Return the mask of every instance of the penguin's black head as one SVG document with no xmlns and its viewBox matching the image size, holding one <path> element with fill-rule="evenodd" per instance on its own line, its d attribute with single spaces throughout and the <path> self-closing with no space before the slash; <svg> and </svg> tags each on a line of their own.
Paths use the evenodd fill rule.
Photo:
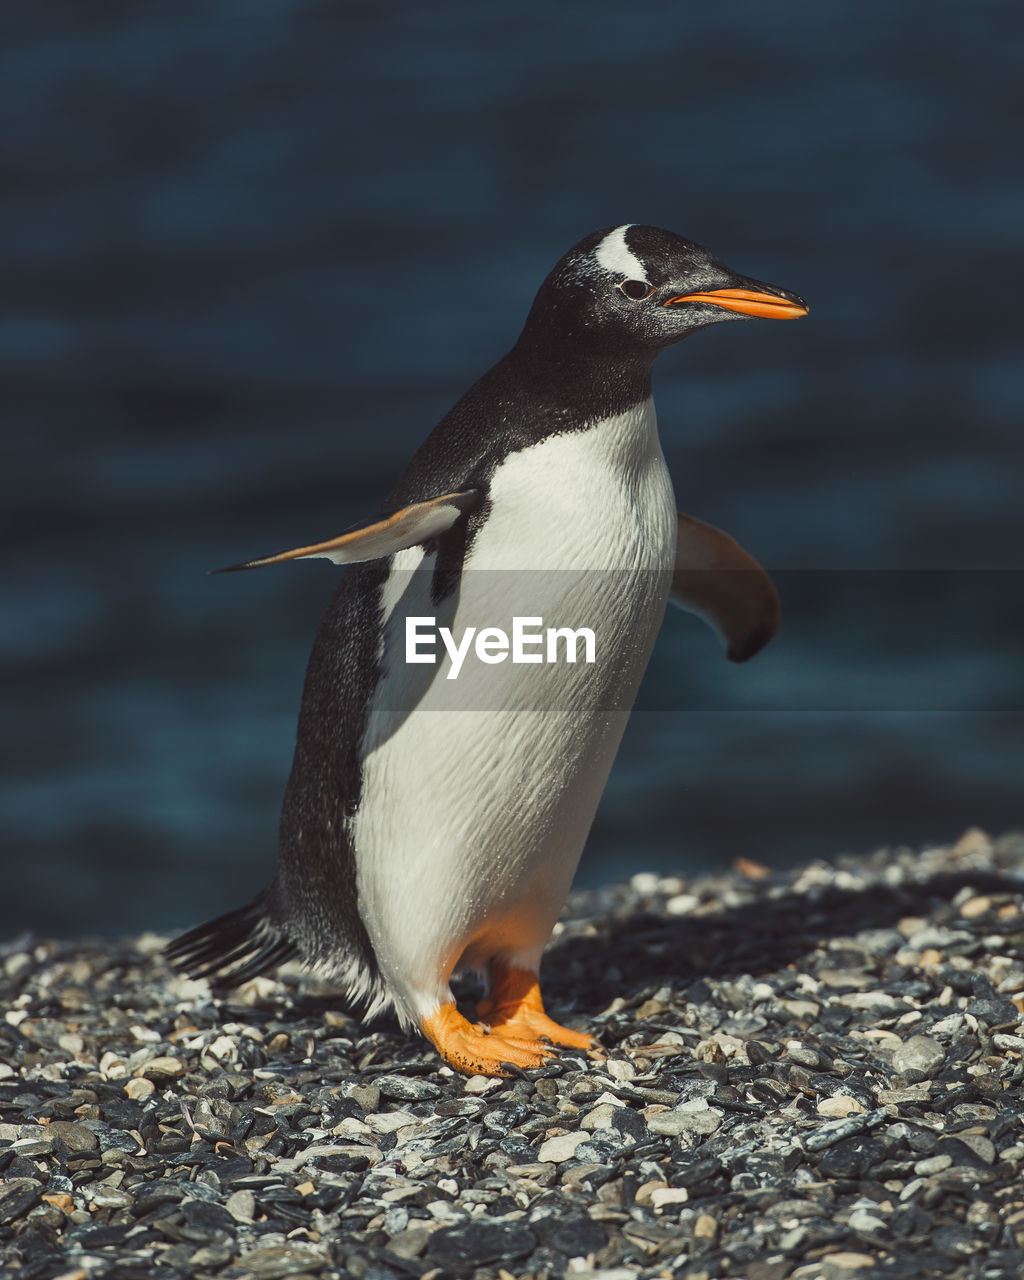
<svg viewBox="0 0 1024 1280">
<path fill-rule="evenodd" d="M 629 224 L 592 233 L 569 250 L 542 284 L 527 321 L 523 337 L 577 344 L 611 355 L 636 356 L 645 353 L 652 356 L 660 350 L 715 322 L 753 317 L 798 318 L 808 313 L 808 306 L 795 294 L 733 272 L 701 245 L 664 230 L 648 226 Z"/>
</svg>

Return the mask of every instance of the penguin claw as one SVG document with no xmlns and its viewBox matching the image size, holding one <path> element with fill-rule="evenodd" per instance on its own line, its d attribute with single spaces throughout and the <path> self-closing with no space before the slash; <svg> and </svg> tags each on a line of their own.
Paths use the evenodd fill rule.
<svg viewBox="0 0 1024 1280">
<path fill-rule="evenodd" d="M 466 1075 L 486 1075 L 504 1077 L 543 1066 L 554 1054 L 553 1050 L 533 1038 L 508 1037 L 471 1023 L 459 1013 L 453 1003 L 448 1003 L 421 1020 L 421 1030 L 435 1047 L 446 1064 Z"/>
<path fill-rule="evenodd" d="M 525 1018 L 503 1023 L 492 1024 L 492 1033 L 514 1041 L 529 1037 L 533 1043 L 549 1046 L 549 1054 L 558 1049 L 580 1049 L 589 1052 L 601 1049 L 600 1043 L 588 1034 L 577 1032 L 553 1022 L 545 1016 L 539 1018 Z"/>
<path fill-rule="evenodd" d="M 547 1043 L 557 1047 L 592 1051 L 600 1048 L 599 1042 L 589 1035 L 562 1026 L 547 1016 L 544 1010 L 537 973 L 495 962 L 491 966 L 493 990 L 490 997 L 477 1004 L 477 1014 L 487 1021 L 492 1033 L 508 1039 Z"/>
</svg>

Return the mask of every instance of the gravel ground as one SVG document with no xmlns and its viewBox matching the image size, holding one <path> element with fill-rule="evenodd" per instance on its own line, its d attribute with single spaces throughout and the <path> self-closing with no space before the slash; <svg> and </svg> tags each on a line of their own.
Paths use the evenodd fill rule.
<svg viewBox="0 0 1024 1280">
<path fill-rule="evenodd" d="M 385 1022 L 364 1026 L 306 974 L 255 980 L 215 1004 L 207 986 L 169 973 L 154 935 L 114 942 L 17 940 L 1 949 L 5 1017 L 0 1026 L 0 1255 L 11 1277 L 221 1278 L 334 1277 L 494 1280 L 534 1277 L 796 1280 L 927 1276 L 1017 1278 L 1024 1272 L 1024 1027 L 1024 837 L 968 832 L 950 848 L 885 851 L 775 874 L 752 862 L 693 882 L 638 874 L 629 883 L 571 897 L 547 962 L 546 991 L 553 1016 L 597 1031 L 608 1051 L 604 1059 L 566 1052 L 552 1067 L 514 1080 L 463 1079 L 441 1066 L 430 1048 Z"/>
</svg>

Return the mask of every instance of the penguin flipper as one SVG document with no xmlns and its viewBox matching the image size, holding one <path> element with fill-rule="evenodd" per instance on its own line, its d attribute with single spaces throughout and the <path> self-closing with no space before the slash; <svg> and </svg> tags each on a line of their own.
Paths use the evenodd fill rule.
<svg viewBox="0 0 1024 1280">
<path fill-rule="evenodd" d="M 304 558 L 326 558 L 340 565 L 387 557 L 401 550 L 424 543 L 445 533 L 459 518 L 479 504 L 482 495 L 476 488 L 447 493 L 425 501 L 411 504 L 389 514 L 351 529 L 333 539 L 284 551 L 226 567 L 212 572 L 231 572 Z"/>
<path fill-rule="evenodd" d="M 770 641 L 778 629 L 781 617 L 781 603 L 774 583 L 762 566 L 729 535 L 714 526 L 686 514 L 678 513 L 678 542 L 670 597 L 678 606 L 702 618 L 721 640 L 731 661 L 742 662 L 752 657 Z"/>
</svg>

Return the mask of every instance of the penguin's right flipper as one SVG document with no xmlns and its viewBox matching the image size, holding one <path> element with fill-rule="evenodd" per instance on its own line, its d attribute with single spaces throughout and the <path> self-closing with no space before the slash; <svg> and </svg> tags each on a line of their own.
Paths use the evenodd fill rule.
<svg viewBox="0 0 1024 1280">
<path fill-rule="evenodd" d="M 422 544 L 446 532 L 466 513 L 476 508 L 482 500 L 482 493 L 475 488 L 449 493 L 404 507 L 386 516 L 361 525 L 327 541 L 291 549 L 230 566 L 212 572 L 231 572 L 304 558 L 326 558 L 337 564 L 348 564 L 386 557 L 404 549 Z"/>
<path fill-rule="evenodd" d="M 676 561 L 670 599 L 681 608 L 702 618 L 720 638 L 731 661 L 742 662 L 752 657 L 770 641 L 778 629 L 781 617 L 781 606 L 777 590 L 766 570 L 728 534 L 714 526 L 689 515 L 678 513 L 678 535 Z"/>
</svg>

